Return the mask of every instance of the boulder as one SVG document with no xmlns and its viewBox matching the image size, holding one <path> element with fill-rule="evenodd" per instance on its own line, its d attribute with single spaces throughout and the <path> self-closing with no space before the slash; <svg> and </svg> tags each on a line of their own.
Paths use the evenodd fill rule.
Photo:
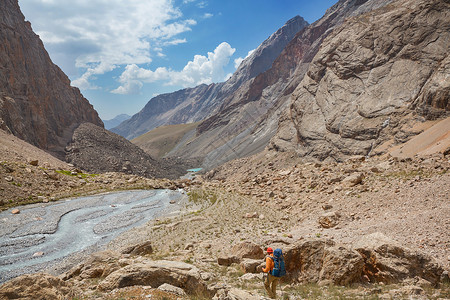
<svg viewBox="0 0 450 300">
<path fill-rule="evenodd" d="M 341 246 L 331 246 L 333 247 L 326 248 L 324 252 L 324 256 L 322 264 L 322 268 L 319 274 L 319 278 L 321 281 L 326 280 L 330 280 L 333 284 L 342 285 L 348 285 L 352 283 L 360 281 L 364 264 L 364 261 L 362 257 L 357 251 Z"/>
<path fill-rule="evenodd" d="M 182 262 L 160 260 L 158 261 L 149 261 L 131 264 L 112 273 L 105 278 L 97 287 L 101 290 L 111 290 L 128 286 L 139 285 L 152 286 L 150 287 L 156 288 L 165 283 L 181 288 L 189 294 L 202 294 L 208 291 L 207 290 L 206 286 L 202 280 L 199 269 L 192 265 Z"/>
<path fill-rule="evenodd" d="M 63 280 L 67 280 L 71 278 L 78 277 L 83 279 L 90 278 L 94 278 L 105 277 L 117 270 L 132 262 L 125 260 L 120 260 L 121 254 L 111 251 L 101 251 L 93 254 L 83 263 L 73 268 L 67 272 L 62 276 Z"/>
<path fill-rule="evenodd" d="M 48 274 L 38 273 L 37 274 L 25 275 L 20 276 L 9 281 L 0 286 L 0 299 L 71 299 L 76 296 L 77 292 L 73 287 L 71 283 L 66 282 L 59 278 Z"/>
<path fill-rule="evenodd" d="M 240 264 L 240 269 L 245 273 L 259 273 L 261 272 L 261 268 L 265 266 L 265 262 L 261 259 L 256 260 L 254 259 L 243 259 Z"/>
<path fill-rule="evenodd" d="M 285 249 L 283 249 L 287 274 L 286 277 L 287 280 L 293 280 L 306 283 L 318 282 L 320 278 L 320 271 L 321 273 L 326 248 L 336 245 L 334 241 L 327 239 L 306 239 L 290 245 Z"/>
<path fill-rule="evenodd" d="M 338 223 L 341 216 L 338 212 L 328 212 L 321 215 L 318 220 L 319 224 L 324 228 L 330 228 L 335 227 Z"/>
<path fill-rule="evenodd" d="M 227 257 L 219 257 L 217 260 L 218 264 L 224 266 L 229 266 L 234 263 L 239 263 L 240 261 L 240 259 L 236 256 L 229 256 Z"/>
<path fill-rule="evenodd" d="M 175 294 L 179 296 L 185 296 L 186 294 L 184 290 L 178 287 L 165 283 L 158 287 L 158 289 L 169 293 Z"/>
<path fill-rule="evenodd" d="M 14 209 L 10 212 L 13 214 L 20 214 L 20 210 L 18 209 Z"/>
<path fill-rule="evenodd" d="M 141 255 L 141 256 L 144 255 L 152 254 L 153 253 L 153 249 L 150 241 L 146 241 L 139 244 L 134 245 L 126 248 L 121 251 L 122 254 Z"/>
<path fill-rule="evenodd" d="M 254 243 L 246 241 L 236 245 L 231 249 L 231 253 L 241 259 L 244 258 L 261 259 L 265 257 L 263 249 Z"/>
<path fill-rule="evenodd" d="M 439 284 L 442 275 L 444 271 L 437 261 L 428 255 L 417 251 L 413 251 L 405 247 L 381 233 L 378 232 L 365 236 L 353 245 L 353 248 L 361 254 L 364 260 L 363 274 L 367 276 L 371 282 L 397 283 L 403 281 L 408 278 L 412 278 L 417 277 L 425 279 L 435 286 Z"/>
<path fill-rule="evenodd" d="M 361 183 L 364 177 L 364 174 L 360 173 L 356 173 L 347 177 L 342 180 L 343 185 L 347 186 L 348 187 L 352 187 L 357 185 Z"/>
</svg>

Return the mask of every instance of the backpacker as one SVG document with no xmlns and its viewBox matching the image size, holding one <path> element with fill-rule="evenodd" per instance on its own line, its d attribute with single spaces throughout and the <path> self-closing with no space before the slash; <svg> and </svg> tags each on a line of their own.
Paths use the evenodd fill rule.
<svg viewBox="0 0 450 300">
<path fill-rule="evenodd" d="M 274 267 L 272 271 L 270 272 L 271 274 L 272 275 L 276 277 L 281 277 L 287 274 L 286 273 L 284 258 L 281 249 L 278 248 L 274 250 L 273 255 Z"/>
</svg>

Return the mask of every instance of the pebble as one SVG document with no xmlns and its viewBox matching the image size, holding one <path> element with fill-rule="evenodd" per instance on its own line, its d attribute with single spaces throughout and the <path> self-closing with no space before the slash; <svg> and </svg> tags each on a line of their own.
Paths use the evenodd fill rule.
<svg viewBox="0 0 450 300">
<path fill-rule="evenodd" d="M 20 210 L 18 209 L 14 209 L 10 212 L 13 214 L 20 214 Z"/>
<path fill-rule="evenodd" d="M 37 252 L 32 255 L 34 257 L 40 257 L 44 255 L 44 252 L 40 251 L 41 252 Z"/>
</svg>

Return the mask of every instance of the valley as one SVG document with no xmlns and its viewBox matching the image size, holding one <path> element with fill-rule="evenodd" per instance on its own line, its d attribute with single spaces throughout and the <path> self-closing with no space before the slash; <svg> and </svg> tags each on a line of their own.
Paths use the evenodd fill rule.
<svg viewBox="0 0 450 300">
<path fill-rule="evenodd" d="M 339 0 L 311 25 L 300 16 L 293 16 L 246 56 L 235 60 L 235 71 L 220 83 L 201 77 L 197 86 L 187 85 L 175 92 L 156 94 L 133 116 L 122 114 L 104 124 L 97 111 L 50 58 L 40 38 L 22 14 L 18 0 L 0 1 L 0 299 L 207 299 L 224 300 L 269 299 L 262 283 L 265 251 L 269 247 L 283 249 L 287 275 L 281 278 L 277 299 L 450 299 L 450 58 L 450 3 L 446 0 Z M 114 90 L 108 85 L 112 105 L 118 94 L 127 91 L 128 102 L 146 85 L 170 76 L 193 83 L 198 62 L 213 73 L 214 58 L 227 63 L 235 49 L 224 41 L 208 57 L 196 54 L 181 72 L 163 67 L 147 70 L 153 59 L 166 59 L 162 52 L 140 59 L 141 65 L 116 61 L 108 66 L 96 61 L 83 64 L 86 74 L 73 82 L 91 84 L 104 72 L 112 72 L 121 86 Z M 166 36 L 151 51 L 163 51 L 162 47 L 188 44 L 186 39 L 168 40 Z M 185 0 L 173 13 L 176 20 L 182 17 L 181 8 L 195 3 Z M 168 27 L 203 25 L 191 19 Z M 215 15 L 202 13 L 204 23 Z M 144 46 L 151 42 L 138 38 Z"/>
</svg>

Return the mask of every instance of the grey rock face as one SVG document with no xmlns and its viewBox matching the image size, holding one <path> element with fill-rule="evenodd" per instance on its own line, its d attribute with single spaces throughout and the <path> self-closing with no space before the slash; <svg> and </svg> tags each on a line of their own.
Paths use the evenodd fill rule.
<svg viewBox="0 0 450 300">
<path fill-rule="evenodd" d="M 396 2 L 362 15 L 350 18 L 340 27 L 336 29 L 324 40 L 320 49 L 310 64 L 306 74 L 292 95 L 292 102 L 286 118 L 282 121 L 276 136 L 272 141 L 272 148 L 283 150 L 295 150 L 301 155 L 315 156 L 320 159 L 331 158 L 341 160 L 346 156 L 355 154 L 370 155 L 380 145 L 389 139 L 401 140 L 410 134 L 401 127 L 416 121 L 418 114 L 431 119 L 448 114 L 450 93 L 448 45 L 450 24 L 448 16 L 449 4 L 443 0 L 427 1 L 412 0 Z"/>
<path fill-rule="evenodd" d="M 64 148 L 69 141 L 75 128 L 82 122 L 90 122 L 100 126 L 104 125 L 90 103 L 85 99 L 77 88 L 70 86 L 70 80 L 57 66 L 53 64 L 40 39 L 32 30 L 30 23 L 25 21 L 17 0 L 7 0 L 0 3 L 0 73 L 0 126 L 16 136 L 40 148 L 62 157 Z"/>
</svg>

